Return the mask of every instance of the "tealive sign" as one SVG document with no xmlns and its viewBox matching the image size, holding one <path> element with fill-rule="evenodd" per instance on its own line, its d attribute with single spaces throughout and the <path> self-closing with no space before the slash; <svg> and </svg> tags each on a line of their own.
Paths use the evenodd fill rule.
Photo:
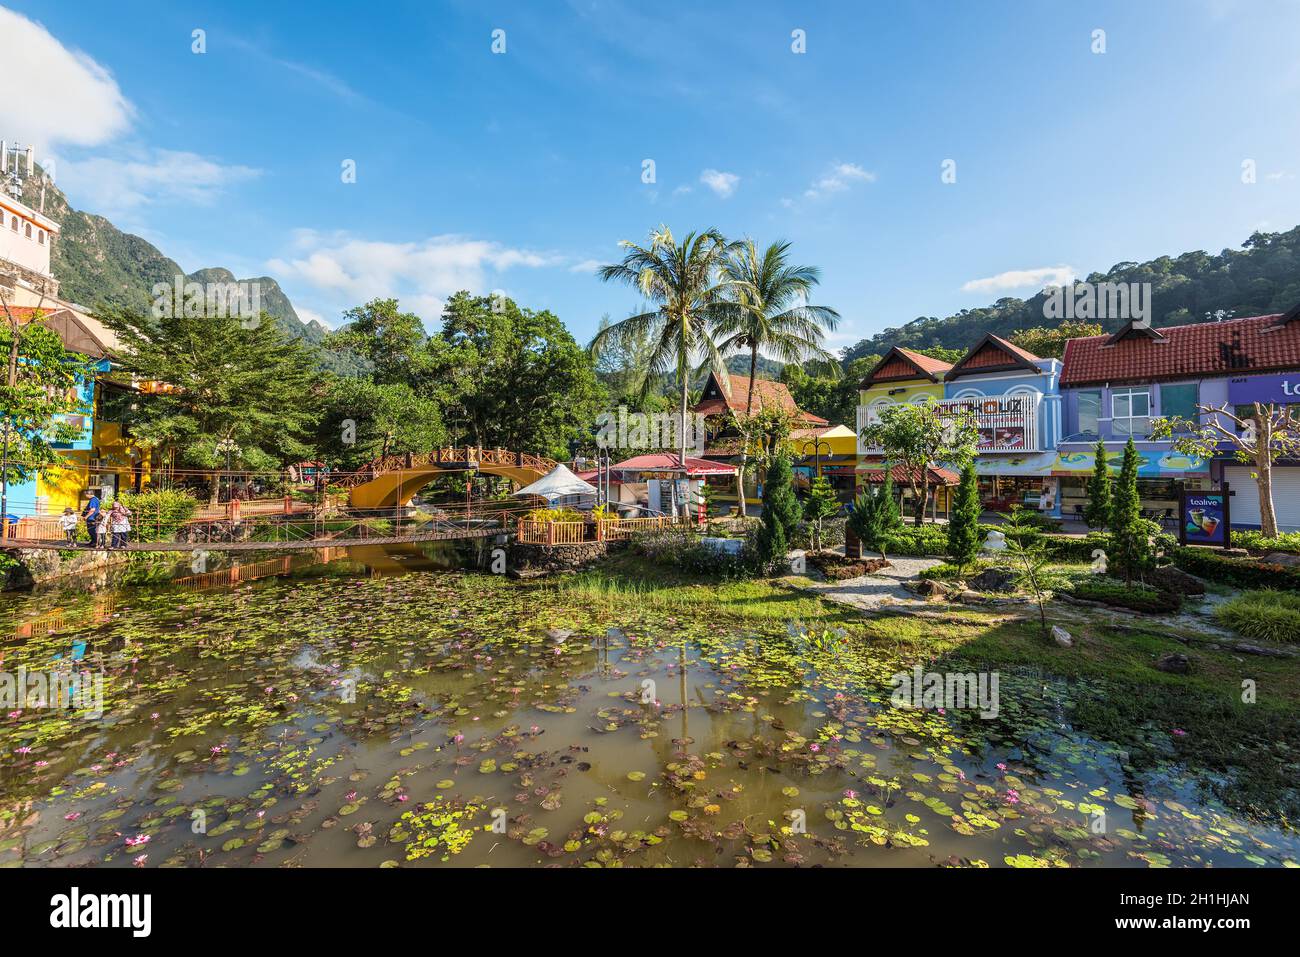
<svg viewBox="0 0 1300 957">
<path fill-rule="evenodd" d="M 1300 372 L 1267 376 L 1254 376 L 1230 379 L 1228 400 L 1231 405 L 1255 403 L 1295 404 L 1300 402 Z"/>
</svg>

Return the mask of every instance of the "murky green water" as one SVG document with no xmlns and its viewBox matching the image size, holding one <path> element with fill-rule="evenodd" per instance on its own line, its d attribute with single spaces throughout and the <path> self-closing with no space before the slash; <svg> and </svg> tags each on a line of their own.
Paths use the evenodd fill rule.
<svg viewBox="0 0 1300 957">
<path fill-rule="evenodd" d="M 194 575 L 187 567 L 153 574 L 182 584 L 125 584 L 120 575 L 66 589 L 0 597 L 4 671 L 48 669 L 57 654 L 104 676 L 104 718 L 97 720 L 46 708 L 15 709 L 0 718 L 0 862 L 6 865 L 211 866 L 590 866 L 977 865 L 1264 866 L 1296 861 L 1299 841 L 1282 825 L 1229 810 L 1212 795 L 1225 782 L 1172 761 L 1134 768 L 1125 752 L 1074 731 L 1067 718 L 1077 686 L 1002 675 L 1003 718 L 997 722 L 890 706 L 885 679 L 900 665 L 852 635 L 832 651 L 791 636 L 781 622 L 695 621 L 636 610 L 614 615 L 578 607 L 551 587 L 453 571 L 455 556 L 431 548 L 425 552 L 354 549 L 325 561 L 279 559 Z"/>
</svg>

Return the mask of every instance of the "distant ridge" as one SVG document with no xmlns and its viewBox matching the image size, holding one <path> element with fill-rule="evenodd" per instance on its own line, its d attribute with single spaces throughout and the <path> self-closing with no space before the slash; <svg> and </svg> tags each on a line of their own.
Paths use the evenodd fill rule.
<svg viewBox="0 0 1300 957">
<path fill-rule="evenodd" d="M 1240 250 L 1226 249 L 1214 256 L 1203 251 L 1186 252 L 1176 257 L 1163 256 L 1145 263 L 1121 262 L 1104 273 L 1094 273 L 1085 278 L 1090 283 L 1152 283 L 1152 326 L 1178 325 L 1286 311 L 1300 303 L 1300 225 L 1284 233 L 1252 233 Z M 988 331 L 1006 337 L 1017 330 L 1056 324 L 1044 316 L 1045 293 L 1041 291 L 1028 300 L 1006 297 L 989 306 L 963 310 L 946 318 L 920 317 L 901 327 L 887 329 L 844 350 L 843 362 L 872 355 L 882 355 L 895 345 L 916 349 L 938 346 L 968 349 Z M 1087 320 L 1100 323 L 1107 332 L 1124 324 L 1119 320 Z"/>
</svg>

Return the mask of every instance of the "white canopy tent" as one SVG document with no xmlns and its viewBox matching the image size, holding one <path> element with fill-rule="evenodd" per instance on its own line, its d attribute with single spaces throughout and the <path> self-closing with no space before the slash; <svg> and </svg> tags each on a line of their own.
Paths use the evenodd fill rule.
<svg viewBox="0 0 1300 957">
<path fill-rule="evenodd" d="M 594 486 L 579 478 L 563 464 L 559 464 L 552 472 L 533 483 L 513 493 L 515 497 L 532 496 L 542 497 L 551 503 L 568 496 L 597 496 L 597 490 Z"/>
</svg>

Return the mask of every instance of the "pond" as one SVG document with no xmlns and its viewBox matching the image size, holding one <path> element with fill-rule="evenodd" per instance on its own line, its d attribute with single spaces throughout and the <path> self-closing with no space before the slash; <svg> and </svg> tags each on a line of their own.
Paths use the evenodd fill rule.
<svg viewBox="0 0 1300 957">
<path fill-rule="evenodd" d="M 50 707 L 13 708 L 0 717 L 0 864 L 7 866 L 1096 866 L 1276 866 L 1296 861 L 1299 840 L 1275 818 L 1228 807 L 1218 797 L 1233 783 L 1180 763 L 1170 743 L 1167 760 L 1136 762 L 1115 744 L 1091 739 L 1067 720 L 1072 699 L 1096 690 L 1032 675 L 1001 675 L 999 718 L 892 705 L 888 676 L 912 666 L 849 630 L 842 636 L 780 619 L 656 611 L 650 602 L 588 608 L 554 584 L 517 582 L 459 567 L 464 556 L 430 545 L 278 557 L 206 570 L 152 566 L 0 599 L 4 673 L 42 672 L 76 658 L 85 684 L 102 692 L 102 716 Z"/>
</svg>

